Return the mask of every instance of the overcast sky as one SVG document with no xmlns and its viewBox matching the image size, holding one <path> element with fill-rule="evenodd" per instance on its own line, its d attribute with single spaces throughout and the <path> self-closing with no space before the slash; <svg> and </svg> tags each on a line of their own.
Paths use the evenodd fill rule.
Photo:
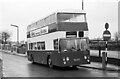
<svg viewBox="0 0 120 79">
<path fill-rule="evenodd" d="M 17 39 L 17 31 L 15 27 L 11 26 L 10 25 L 10 24 L 14 24 L 19 26 L 19 33 L 20 35 L 19 40 L 26 40 L 26 36 L 27 26 L 32 23 L 35 22 L 40 19 L 58 10 L 70 10 L 74 9 L 81 10 L 81 8 L 82 0 L 0 0 L 0 31 L 7 31 L 12 35 L 11 39 L 12 41 L 16 41 Z M 109 23 L 109 29 L 111 32 L 113 37 L 114 35 L 114 33 L 118 31 L 118 1 L 120 0 L 84 0 L 84 10 L 86 11 L 87 15 L 87 19 L 89 30 L 89 37 L 92 38 L 102 37 L 102 34 L 105 29 L 104 26 L 106 22 Z"/>
</svg>

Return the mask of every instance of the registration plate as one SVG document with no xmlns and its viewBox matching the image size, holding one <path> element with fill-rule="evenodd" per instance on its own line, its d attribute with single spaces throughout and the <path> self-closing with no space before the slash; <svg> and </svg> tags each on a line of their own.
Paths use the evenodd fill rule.
<svg viewBox="0 0 120 79">
<path fill-rule="evenodd" d="M 78 59 L 72 59 L 75 61 L 80 61 L 80 58 L 76 58 Z"/>
</svg>

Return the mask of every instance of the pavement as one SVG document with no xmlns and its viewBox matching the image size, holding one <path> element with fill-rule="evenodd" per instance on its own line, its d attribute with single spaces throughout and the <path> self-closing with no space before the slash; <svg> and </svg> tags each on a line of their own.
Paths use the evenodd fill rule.
<svg viewBox="0 0 120 79">
<path fill-rule="evenodd" d="M 102 63 L 96 62 L 91 62 L 90 64 L 80 65 L 79 67 L 91 68 L 94 69 L 103 70 L 110 71 L 119 72 L 120 74 L 120 67 L 115 65 L 109 64 L 107 64 L 106 69 L 103 69 L 102 67 Z"/>
<path fill-rule="evenodd" d="M 2 63 L 3 65 L 1 58 L 0 60 L 0 79 L 1 79 L 3 75 L 2 72 L 2 65 L 3 67 Z"/>
<path fill-rule="evenodd" d="M 0 79 L 1 79 L 3 75 L 2 72 L 2 68 L 3 64 L 2 59 L 2 53 L 0 51 Z"/>
<path fill-rule="evenodd" d="M 78 66 L 78 67 L 82 67 L 96 69 L 101 70 L 112 71 L 120 73 L 120 66 L 115 65 L 111 64 L 107 64 L 106 69 L 103 69 L 102 67 L 102 63 L 98 62 L 90 62 L 92 63 L 88 64 Z M 11 53 L 10 51 L 2 51 L 9 54 L 17 55 L 18 56 L 27 57 L 27 54 L 21 54 L 14 52 Z"/>
<path fill-rule="evenodd" d="M 22 54 L 18 53 L 5 50 L 0 50 L 3 52 L 14 55 L 20 56 L 27 57 L 27 54 Z"/>
</svg>

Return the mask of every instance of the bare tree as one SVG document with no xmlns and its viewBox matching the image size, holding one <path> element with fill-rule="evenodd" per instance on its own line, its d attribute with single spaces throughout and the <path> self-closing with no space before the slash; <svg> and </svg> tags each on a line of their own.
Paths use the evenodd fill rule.
<svg viewBox="0 0 120 79">
<path fill-rule="evenodd" d="M 120 32 L 118 32 L 118 39 L 120 42 Z"/>
<path fill-rule="evenodd" d="M 2 42 L 2 45 L 3 43 L 5 48 L 5 44 L 7 44 L 7 42 L 11 35 L 10 34 L 10 33 L 3 31 L 5 32 L 1 32 L 0 34 L 0 38 Z"/>
<path fill-rule="evenodd" d="M 120 39 L 120 32 L 115 32 L 114 37 L 116 42 L 117 41 Z"/>
</svg>

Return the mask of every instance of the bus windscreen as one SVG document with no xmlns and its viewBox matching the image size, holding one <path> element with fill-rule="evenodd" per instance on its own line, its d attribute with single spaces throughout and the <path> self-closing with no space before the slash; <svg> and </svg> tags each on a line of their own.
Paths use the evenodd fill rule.
<svg viewBox="0 0 120 79">
<path fill-rule="evenodd" d="M 85 39 L 82 38 L 80 39 L 61 39 L 60 42 L 60 51 L 64 51 L 62 52 L 69 51 L 80 51 L 78 50 L 84 51 L 88 49 L 89 49 L 88 43 L 88 39 L 83 38 Z"/>
</svg>

